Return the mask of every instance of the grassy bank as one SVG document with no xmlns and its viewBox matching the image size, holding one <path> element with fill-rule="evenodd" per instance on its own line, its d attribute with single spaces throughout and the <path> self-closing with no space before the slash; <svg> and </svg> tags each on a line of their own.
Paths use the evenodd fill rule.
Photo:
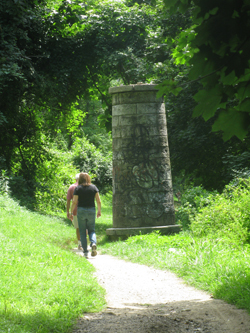
<svg viewBox="0 0 250 333">
<path fill-rule="evenodd" d="M 247 309 L 250 313 L 250 186 L 249 180 L 240 180 L 226 187 L 224 192 L 220 194 L 211 194 L 199 189 L 191 189 L 195 196 L 192 200 L 186 202 L 184 207 L 190 207 L 185 212 L 185 227 L 189 226 L 189 230 L 173 236 L 162 236 L 156 233 L 131 237 L 127 240 L 113 243 L 107 243 L 102 246 L 102 253 L 106 253 L 138 263 L 172 271 L 192 285 L 211 293 L 216 298 L 222 299 L 240 308 Z"/>
<path fill-rule="evenodd" d="M 0 265 L 0 332 L 20 333 L 30 332 L 42 333 L 61 332 L 68 332 L 82 313 L 102 310 L 105 303 L 104 291 L 93 277 L 93 267 L 88 261 L 70 251 L 75 245 L 75 228 L 65 219 L 57 217 L 50 217 L 28 211 L 6 196 L 0 196 L 0 246 L 1 250 Z"/>
<path fill-rule="evenodd" d="M 212 294 L 214 298 L 222 299 L 241 308 L 246 309 L 250 312 L 250 251 L 249 247 L 235 248 L 227 244 L 223 241 L 202 239 L 193 238 L 190 233 L 183 233 L 173 236 L 164 236 L 154 233 L 155 234 L 136 236 L 131 237 L 126 241 L 121 241 L 113 243 L 107 243 L 102 248 L 102 253 L 110 254 L 137 263 L 143 264 L 157 268 L 174 272 L 190 284 L 198 288 L 206 291 Z"/>
</svg>

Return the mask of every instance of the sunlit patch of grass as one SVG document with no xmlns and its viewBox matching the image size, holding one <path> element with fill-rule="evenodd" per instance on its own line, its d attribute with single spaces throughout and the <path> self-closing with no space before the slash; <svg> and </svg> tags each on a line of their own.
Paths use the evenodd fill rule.
<svg viewBox="0 0 250 333">
<path fill-rule="evenodd" d="M 65 224 L 63 219 L 29 212 L 7 197 L 0 196 L 0 247 L 1 251 L 0 264 L 0 332 L 30 332 L 49 332 L 68 332 L 79 316 L 85 312 L 92 312 L 99 311 L 105 305 L 104 290 L 98 284 L 93 275 L 94 268 L 87 260 L 82 257 L 77 256 L 69 250 L 75 237 L 75 229 L 71 226 Z"/>
</svg>

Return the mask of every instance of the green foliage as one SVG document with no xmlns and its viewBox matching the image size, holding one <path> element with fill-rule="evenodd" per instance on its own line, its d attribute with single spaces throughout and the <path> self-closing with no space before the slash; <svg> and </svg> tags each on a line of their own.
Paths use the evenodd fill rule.
<svg viewBox="0 0 250 333">
<path fill-rule="evenodd" d="M 75 138 L 70 150 L 65 147 L 64 149 L 58 149 L 56 145 L 48 147 L 48 157 L 47 159 L 38 171 L 36 181 L 36 188 L 35 195 L 37 208 L 42 211 L 50 211 L 53 213 L 66 211 L 66 196 L 68 188 L 71 184 L 75 183 L 75 175 L 80 172 L 86 172 L 90 174 L 93 182 L 98 188 L 101 194 L 103 194 L 110 190 L 112 183 L 112 155 L 107 141 L 111 138 L 106 137 L 105 148 L 98 148 L 83 136 L 84 137 Z M 60 140 L 61 144 L 66 141 Z M 95 138 L 95 134 L 91 139 Z"/>
<path fill-rule="evenodd" d="M 76 255 L 70 251 L 75 240 L 75 231 L 72 225 L 67 225 L 64 219 L 54 218 L 31 212 L 21 207 L 14 201 L 7 196 L 0 195 L 0 219 L 1 237 L 0 246 L 1 250 L 0 265 L 0 319 L 1 323 L 0 332 L 29 332 L 58 332 L 65 333 L 70 331 L 79 317 L 84 312 L 91 312 L 100 311 L 105 304 L 104 291 L 93 276 L 93 266 L 83 258 Z"/>
<path fill-rule="evenodd" d="M 106 229 L 111 228 L 112 228 L 113 224 L 112 217 L 112 192 L 110 191 L 103 195 L 102 193 L 100 194 L 102 210 L 101 208 L 101 218 L 97 219 L 95 227 L 96 227 L 96 232 L 98 248 L 100 248 L 101 245 L 105 244 L 108 240 L 107 234 L 106 233 Z"/>
<path fill-rule="evenodd" d="M 222 238 L 233 244 L 244 244 L 250 241 L 250 185 L 249 180 L 240 180 L 237 186 L 232 186 L 230 185 L 226 186 L 225 190 L 222 194 L 212 197 L 206 207 L 203 207 L 195 216 L 191 217 L 191 229 L 194 235 L 198 237 L 218 238 Z"/>
<path fill-rule="evenodd" d="M 158 232 L 152 232 L 152 233 L 145 235 L 138 235 L 131 237 L 126 240 L 126 244 L 128 244 L 128 246 L 134 246 L 138 244 L 142 244 L 146 247 L 152 248 L 153 246 L 157 245 L 158 248 L 163 248 L 164 250 L 172 248 L 179 249 L 179 250 L 184 249 L 189 245 L 191 240 L 188 233 L 182 233 L 175 235 L 170 235 L 167 237 L 162 237 L 162 235 Z"/>
<path fill-rule="evenodd" d="M 205 189 L 222 191 L 225 185 L 229 183 L 235 175 L 235 173 L 250 167 L 248 155 L 249 145 L 249 135 L 242 141 L 235 136 L 226 142 L 224 142 L 220 133 L 211 132 L 211 128 L 214 118 L 205 122 L 202 117 L 193 118 L 192 113 L 196 104 L 192 97 L 199 89 L 201 85 L 196 82 L 190 85 L 186 88 L 177 96 L 170 94 L 166 101 L 166 105 L 168 128 L 168 136 L 171 159 L 171 166 L 174 186 L 177 178 L 191 179 L 191 183 L 195 186 L 202 184 Z M 187 70 L 182 70 L 176 79 L 180 84 L 186 82 L 187 78 Z"/>
<path fill-rule="evenodd" d="M 93 180 L 93 182 L 100 190 L 104 192 L 110 189 L 112 184 L 112 154 L 111 150 L 106 151 L 101 149 L 96 148 L 96 146 L 92 144 L 85 138 L 76 139 L 72 149 L 74 155 L 72 160 L 76 168 L 82 172 L 86 172 L 90 174 Z"/>
<path fill-rule="evenodd" d="M 75 175 L 81 171 L 88 172 L 92 177 L 93 182 L 98 186 L 101 194 L 111 190 L 112 178 L 112 156 L 110 148 L 111 139 L 106 134 L 104 147 L 97 148 L 94 144 L 90 143 L 85 137 L 76 138 L 73 145 L 69 151 L 67 148 L 67 142 L 59 133 L 54 143 L 47 143 L 44 157 L 39 164 L 37 164 L 36 172 L 31 180 L 27 181 L 23 176 L 19 174 L 18 166 L 16 166 L 16 173 L 10 174 L 3 170 L 0 180 L 1 193 L 7 193 L 18 200 L 20 204 L 32 209 L 49 212 L 53 214 L 66 211 L 66 196 L 68 188 L 71 184 L 75 183 Z M 92 139 L 97 140 L 96 136 L 94 133 Z"/>
<path fill-rule="evenodd" d="M 13 2 L 5 0 L 0 3 L 0 19 L 2 46 L 0 53 L 0 69 L 1 73 L 0 84 L 0 149 L 1 163 L 4 169 L 10 170 L 17 163 L 22 166 L 18 168 L 25 180 L 34 180 L 33 176 L 36 172 L 37 164 L 41 163 L 41 158 L 44 154 L 44 142 L 53 140 L 57 133 L 65 128 L 69 131 L 74 131 L 79 124 L 81 117 L 77 104 L 78 98 L 86 93 L 87 75 L 86 63 L 83 59 L 86 48 L 79 41 L 78 37 L 68 36 L 67 29 L 82 21 L 84 10 L 78 1 L 72 2 L 61 2 L 58 11 L 51 7 L 52 1 L 42 1 L 35 2 L 26 0 Z"/>
<path fill-rule="evenodd" d="M 121 2 L 117 2 L 111 1 L 98 4 L 87 13 L 87 22 L 85 30 L 86 38 L 91 38 L 90 42 L 94 53 L 96 60 L 92 65 L 88 64 L 89 76 L 90 94 L 98 92 L 105 105 L 105 114 L 102 118 L 106 121 L 106 125 L 110 130 L 111 103 L 111 99 L 108 93 L 108 89 L 110 85 L 130 84 L 134 84 L 138 82 L 159 82 L 164 78 L 172 77 L 178 69 L 172 62 L 170 56 L 170 48 L 167 42 L 167 38 L 173 38 L 179 30 L 181 26 L 186 27 L 188 19 L 186 15 L 178 14 L 171 16 L 162 10 L 162 2 L 157 2 L 156 6 L 152 7 L 145 4 L 129 6 Z"/>
<path fill-rule="evenodd" d="M 111 183 L 111 142 L 109 134 L 105 135 L 98 125 L 106 126 L 110 131 L 111 115 L 111 97 L 108 92 L 109 86 L 135 83 L 139 81 L 159 83 L 165 79 L 169 80 L 172 93 L 167 101 L 169 140 L 174 178 L 185 170 L 185 177 L 193 177 L 195 184 L 202 184 L 207 190 L 220 189 L 232 179 L 232 169 L 238 172 L 249 167 L 248 151 L 249 137 L 241 145 L 233 140 L 224 145 L 220 136 L 211 133 L 211 125 L 215 118 L 206 123 L 200 119 L 191 119 L 191 111 L 198 104 L 191 99 L 201 88 L 196 82 L 189 89 L 185 88 L 189 71 L 183 64 L 197 55 L 197 50 L 186 46 L 195 42 L 197 34 L 192 27 L 192 11 L 171 13 L 163 10 L 163 2 L 154 0 L 154 7 L 147 1 L 107 1 L 99 2 L 93 1 L 83 4 L 79 1 L 39 1 L 35 4 L 29 0 L 13 2 L 5 0 L 0 5 L 1 36 L 4 42 L 0 54 L 0 68 L 3 74 L 0 80 L 0 168 L 6 170 L 12 192 L 19 179 L 22 189 L 18 194 L 26 202 L 34 203 L 30 198 L 35 196 L 40 205 L 43 200 L 47 203 L 52 202 L 55 209 L 64 209 L 64 192 L 77 169 L 86 169 L 94 176 L 93 180 L 102 191 L 108 190 Z M 240 88 L 239 93 L 241 99 L 247 98 L 248 89 Z M 213 97 L 206 100 L 210 105 L 208 112 L 212 112 Z M 177 61 L 174 63 L 171 54 L 172 46 Z M 211 11 L 209 18 L 219 13 Z M 203 96 L 203 92 L 197 95 L 197 100 Z M 71 163 L 71 168 L 65 167 Z"/>
<path fill-rule="evenodd" d="M 66 212 L 66 197 L 68 188 L 71 184 L 75 183 L 75 175 L 80 172 L 78 169 L 73 166 L 71 154 L 70 156 L 68 152 L 64 152 L 51 147 L 48 153 L 50 157 L 41 167 L 38 171 L 36 182 L 35 199 L 36 201 L 34 206 L 37 209 L 44 212 L 49 212 L 53 214 L 57 212 Z"/>
<path fill-rule="evenodd" d="M 6 170 L 1 170 L 0 181 L 0 193 L 3 194 L 7 194 L 9 191 L 9 176 L 8 178 Z"/>
<path fill-rule="evenodd" d="M 35 3 L 27 0 L 14 2 L 3 0 L 0 6 L 0 22 L 3 47 L 0 51 L 0 68 L 2 75 L 0 81 L 0 167 L 15 177 L 23 177 L 23 181 L 27 183 L 30 195 L 34 195 L 38 179 L 49 172 L 43 169 L 48 159 L 51 166 L 50 143 L 57 141 L 59 132 L 67 140 L 69 149 L 73 145 L 75 137 L 81 137 L 83 132 L 88 139 L 97 146 L 104 142 L 96 132 L 96 139 L 83 123 L 85 119 L 91 120 L 88 105 L 94 105 L 100 111 L 100 103 L 103 108 L 98 116 L 101 123 L 110 129 L 111 111 L 111 97 L 108 93 L 108 88 L 114 83 L 129 83 L 157 81 L 161 77 L 171 76 L 175 70 L 170 68 L 169 47 L 165 42 L 167 36 L 174 36 L 181 25 L 185 26 L 186 18 L 183 14 L 171 17 L 162 11 L 162 4 L 158 1 L 155 7 L 141 3 L 132 5 L 121 2 L 107 1 L 98 3 L 94 1 L 83 4 L 79 1 L 40 1 Z M 108 161 L 101 161 L 97 153 L 98 164 L 103 164 L 101 172 L 93 162 L 79 162 L 80 166 L 89 168 L 97 177 L 98 183 L 103 176 L 105 185 L 110 184 L 110 173 L 106 174 L 105 168 L 109 168 Z M 47 188 L 42 183 L 40 187 Z M 96 126 L 93 131 L 98 132 Z"/>
<path fill-rule="evenodd" d="M 170 9 L 171 13 L 179 11 L 184 12 L 191 8 L 192 27 L 181 32 L 178 39 L 174 41 L 173 45 L 174 49 L 173 53 L 177 63 L 186 64 L 192 66 L 188 77 L 192 81 L 200 81 L 204 87 L 194 97 L 198 104 L 194 110 L 194 116 L 203 116 L 205 120 L 209 119 L 214 116 L 218 109 L 217 118 L 214 120 L 213 131 L 223 131 L 223 137 L 225 141 L 235 135 L 242 140 L 247 134 L 249 130 L 250 119 L 249 110 L 249 73 L 250 73 L 248 52 L 249 54 L 250 43 L 248 35 L 249 11 L 249 4 L 247 0 L 239 1 L 235 0 L 231 1 L 222 1 L 215 3 L 209 0 L 200 1 L 196 0 L 192 1 L 174 0 L 171 1 L 165 0 L 166 8 Z M 171 92 L 178 93 L 181 87 L 174 83 L 174 92 L 171 81 L 168 80 L 159 85 L 161 94 Z"/>
<path fill-rule="evenodd" d="M 212 118 L 206 121 L 201 117 L 192 117 L 193 110 L 197 104 L 192 97 L 202 88 L 200 82 L 195 82 L 188 84 L 187 80 L 189 69 L 182 67 L 177 76 L 173 78 L 177 86 L 183 85 L 183 90 L 176 96 L 169 94 L 166 100 L 168 135 L 171 159 L 171 165 L 174 187 L 177 180 L 181 178 L 190 179 L 190 183 L 195 186 L 202 184 L 208 191 L 215 190 L 222 191 L 225 185 L 229 183 L 234 178 L 235 174 L 248 169 L 250 167 L 248 155 L 249 147 L 249 135 L 247 135 L 243 141 L 234 136 L 229 140 L 225 142 L 222 138 L 221 133 L 210 131 L 217 114 Z"/>
<path fill-rule="evenodd" d="M 47 159 L 41 164 L 37 170 L 36 181 L 35 200 L 36 199 L 35 207 L 42 211 L 49 211 L 54 214 L 56 212 L 66 212 L 66 196 L 68 188 L 71 184 L 75 183 L 75 175 L 80 172 L 86 172 L 90 174 L 93 182 L 98 188 L 102 195 L 111 189 L 112 181 L 112 155 L 110 147 L 111 141 L 110 135 L 106 134 L 102 137 L 101 133 L 98 135 L 94 132 L 89 136 L 91 140 L 95 141 L 96 146 L 88 140 L 80 130 L 83 136 L 76 137 L 72 136 L 71 148 L 67 149 L 67 141 L 59 134 L 57 140 L 54 144 L 47 145 Z M 100 146 L 98 149 L 96 145 Z"/>
<path fill-rule="evenodd" d="M 199 187 L 194 187 L 188 188 L 182 193 L 181 194 L 181 205 L 176 208 L 176 219 L 177 223 L 181 224 L 183 230 L 187 230 L 190 229 L 190 226 L 192 218 L 200 211 L 200 209 L 208 205 L 212 199 L 212 197 L 216 194 L 205 190 L 202 186 L 197 186 Z"/>
<path fill-rule="evenodd" d="M 33 1 L 2 1 L 0 7 L 0 19 L 2 46 L 0 53 L 0 68 L 1 72 L 0 89 L 0 111 L 6 121 L 2 126 L 0 138 L 1 146 L 0 152 L 5 158 L 5 162 L 8 169 L 17 150 L 21 153 L 29 147 L 34 146 L 34 149 L 40 153 L 41 148 L 40 140 L 41 136 L 40 134 L 41 126 L 50 124 L 52 130 L 52 120 L 57 121 L 62 118 L 60 114 L 62 110 L 54 97 L 57 93 L 58 99 L 62 98 L 62 87 L 59 83 L 65 86 L 65 82 L 56 81 L 54 73 L 49 68 L 53 61 L 53 57 L 56 57 L 58 62 L 57 45 L 61 42 L 51 44 L 54 38 L 50 36 L 48 32 L 53 24 L 44 18 L 47 1 L 38 1 L 35 6 Z M 26 170 L 30 178 L 32 173 Z M 26 174 L 25 179 L 29 178 Z"/>
</svg>

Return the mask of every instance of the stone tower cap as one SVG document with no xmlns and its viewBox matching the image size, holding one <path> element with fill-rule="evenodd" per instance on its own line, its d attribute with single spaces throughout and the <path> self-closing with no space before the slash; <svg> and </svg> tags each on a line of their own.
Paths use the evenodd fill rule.
<svg viewBox="0 0 250 333">
<path fill-rule="evenodd" d="M 150 91 L 159 90 L 157 89 L 156 88 L 157 84 L 152 84 L 136 83 L 138 84 L 124 85 L 118 86 L 109 88 L 109 93 L 112 94 L 125 92 L 136 91 Z"/>
</svg>

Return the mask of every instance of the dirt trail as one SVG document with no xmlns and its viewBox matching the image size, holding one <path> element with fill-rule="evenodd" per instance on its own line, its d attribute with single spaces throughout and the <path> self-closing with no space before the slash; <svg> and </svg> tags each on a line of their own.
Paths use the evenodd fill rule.
<svg viewBox="0 0 250 333">
<path fill-rule="evenodd" d="M 183 281 L 172 273 L 125 261 L 106 255 L 99 255 L 88 260 L 97 268 L 96 275 L 100 284 L 106 289 L 107 293 L 106 298 L 109 306 L 103 312 L 95 314 L 87 314 L 83 317 L 79 319 L 77 326 L 72 333 L 107 333 L 139 332 L 148 333 L 188 333 L 202 332 L 211 333 L 250 333 L 250 316 L 246 311 L 238 309 L 222 301 L 211 298 L 209 294 L 186 285 Z"/>
</svg>

